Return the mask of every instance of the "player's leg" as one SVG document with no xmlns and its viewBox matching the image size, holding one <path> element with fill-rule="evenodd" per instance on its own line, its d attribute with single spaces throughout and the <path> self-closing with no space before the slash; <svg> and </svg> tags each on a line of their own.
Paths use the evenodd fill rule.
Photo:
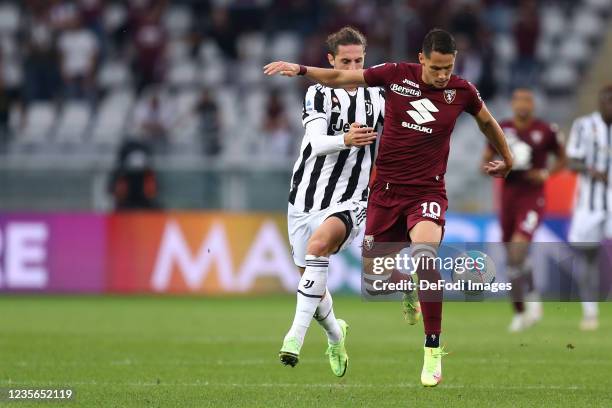
<svg viewBox="0 0 612 408">
<path fill-rule="evenodd" d="M 323 221 L 308 240 L 305 251 L 305 267 L 298 286 L 296 310 L 292 326 L 285 337 L 284 344 L 297 345 L 298 353 L 294 353 L 296 347 L 292 347 L 291 354 L 282 352 L 287 348 L 281 349 L 281 360 L 286 359 L 291 366 L 297 364 L 297 356 L 292 356 L 299 353 L 311 321 L 314 316 L 325 329 L 330 343 L 334 345 L 342 345 L 340 354 L 346 354 L 343 346 L 344 342 L 345 322 L 337 321 L 334 315 L 331 295 L 326 287 L 329 261 L 329 256 L 339 248 L 347 236 L 347 226 L 341 217 L 333 215 Z M 346 358 L 341 358 L 344 366 L 343 370 L 336 370 L 343 375 L 346 368 Z"/>
<path fill-rule="evenodd" d="M 603 213 L 579 210 L 573 215 L 568 234 L 568 240 L 572 245 L 579 261 L 579 265 L 576 271 L 576 278 L 579 288 L 579 293 L 582 300 L 583 319 L 580 323 L 580 328 L 584 330 L 595 330 L 599 327 L 598 316 L 599 312 L 597 303 L 593 301 L 596 297 L 596 293 L 597 281 L 599 277 L 599 263 L 598 254 L 599 242 L 603 239 L 605 224 L 605 217 Z"/>
<path fill-rule="evenodd" d="M 598 318 L 599 312 L 598 304 L 596 300 L 599 277 L 599 248 L 595 245 L 582 245 L 573 247 L 581 259 L 581 270 L 578 275 L 579 293 L 582 300 L 581 305 L 582 305 L 583 317 L 580 323 L 580 329 L 585 331 L 596 330 L 599 326 L 599 322 Z"/>
<path fill-rule="evenodd" d="M 529 248 L 535 232 L 541 221 L 543 213 L 543 199 L 539 196 L 525 196 L 518 199 L 511 196 L 505 198 L 504 202 L 513 204 L 504 206 L 503 210 L 507 215 L 503 214 L 501 218 L 505 218 L 502 224 L 504 242 L 506 243 L 507 265 L 506 271 L 512 286 L 510 294 L 514 311 L 514 315 L 509 328 L 510 333 L 521 331 L 531 326 L 541 319 L 542 313 L 542 306 L 535 288 L 532 269 L 528 261 Z"/>
<path fill-rule="evenodd" d="M 423 318 L 425 337 L 424 354 L 424 362 L 421 377 L 422 384 L 426 386 L 435 386 L 442 380 L 442 370 L 441 359 L 444 354 L 443 350 L 440 346 L 440 340 L 442 316 L 442 307 L 443 293 L 441 289 L 433 289 L 423 290 L 419 289 L 419 297 L 421 301 L 421 307 Z M 410 229 L 409 233 L 412 244 L 411 250 L 413 258 L 418 261 L 417 272 L 419 281 L 437 282 L 441 277 L 435 266 L 435 259 L 437 255 L 437 249 L 443 235 L 443 226 L 431 221 L 420 221 Z"/>
<path fill-rule="evenodd" d="M 374 263 L 379 261 L 382 266 L 387 258 L 394 258 L 402 249 L 408 246 L 408 233 L 405 220 L 401 206 L 401 197 L 393 196 L 393 189 L 381 188 L 386 183 L 375 183 L 372 190 L 367 211 L 365 236 L 362 246 L 362 265 L 363 271 L 362 278 L 363 292 L 370 296 L 386 295 L 398 292 L 381 288 L 381 286 L 375 287 L 376 284 L 387 283 L 402 284 L 406 286 L 412 279 L 409 274 L 399 272 L 395 267 L 378 270 Z M 409 324 L 414 325 L 420 320 L 421 312 L 417 292 L 413 291 L 403 291 L 402 308 L 405 319 Z"/>
</svg>

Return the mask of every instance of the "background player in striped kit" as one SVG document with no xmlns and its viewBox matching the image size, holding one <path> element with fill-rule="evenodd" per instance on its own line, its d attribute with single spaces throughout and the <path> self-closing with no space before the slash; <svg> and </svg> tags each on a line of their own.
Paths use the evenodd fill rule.
<svg viewBox="0 0 612 408">
<path fill-rule="evenodd" d="M 327 333 L 329 346 L 327 352 L 333 373 L 340 377 L 344 375 L 348 364 L 348 357 L 344 344 L 347 327 L 346 322 L 335 318 L 330 294 L 326 287 L 329 257 L 348 246 L 358 233 L 364 222 L 370 172 L 375 154 L 376 126 L 382 123 L 384 111 L 384 96 L 381 89 L 351 87 L 334 89 L 315 84 L 307 90 L 304 102 L 303 121 L 305 132 L 299 157 L 294 166 L 288 208 L 288 232 L 294 260 L 302 274 L 297 293 L 297 305 L 293 324 L 285 337 L 279 356 L 282 364 L 296 366 L 300 350 L 313 315 Z M 363 69 L 365 55 L 366 39 L 360 32 L 350 27 L 345 27 L 328 37 L 327 44 L 329 49 L 328 60 L 334 68 L 342 70 Z"/>
<path fill-rule="evenodd" d="M 612 163 L 612 85 L 608 85 L 599 92 L 599 110 L 588 115 L 576 119 L 573 124 L 567 146 L 567 154 L 570 160 L 569 165 L 579 176 L 574 212 L 568 235 L 568 239 L 575 247 L 584 262 L 581 268 L 581 295 L 583 302 L 583 319 L 580 326 L 583 330 L 593 330 L 598 328 L 598 306 L 595 301 L 599 276 L 599 244 L 604 237 L 612 237 L 612 189 L 609 182 Z"/>
</svg>

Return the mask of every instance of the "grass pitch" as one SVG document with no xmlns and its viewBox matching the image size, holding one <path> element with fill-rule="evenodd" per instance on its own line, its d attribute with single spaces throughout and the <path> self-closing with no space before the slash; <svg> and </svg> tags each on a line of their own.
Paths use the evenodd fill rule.
<svg viewBox="0 0 612 408">
<path fill-rule="evenodd" d="M 584 333 L 577 329 L 581 312 L 579 303 L 549 303 L 544 305 L 545 318 L 538 326 L 522 334 L 510 335 L 505 331 L 511 316 L 507 303 L 445 303 L 442 340 L 450 354 L 444 358 L 444 382 L 436 388 L 422 388 L 419 379 L 422 362 L 422 324 L 412 327 L 403 322 L 398 303 L 366 303 L 357 298 L 336 296 L 335 301 L 336 316 L 347 320 L 350 326 L 347 343 L 350 359 L 347 375 L 340 380 L 333 376 L 324 355 L 326 344 L 324 333 L 313 320 L 297 368 L 282 367 L 276 356 L 294 312 L 294 296 L 243 298 L 93 297 L 23 297 L 3 296 L 0 300 L 0 388 L 33 388 L 72 387 L 76 397 L 70 402 L 0 401 L 0 407 L 65 407 L 298 407 L 303 406 L 338 407 L 370 406 L 381 407 L 554 407 L 612 407 L 612 304 L 601 304 L 601 328 L 598 332 Z"/>
</svg>

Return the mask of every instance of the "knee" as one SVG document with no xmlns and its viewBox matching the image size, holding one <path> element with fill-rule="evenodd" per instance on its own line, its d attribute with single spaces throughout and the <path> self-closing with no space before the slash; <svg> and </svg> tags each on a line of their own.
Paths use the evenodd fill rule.
<svg viewBox="0 0 612 408">
<path fill-rule="evenodd" d="M 312 238 L 308 241 L 307 248 L 307 252 L 309 255 L 320 256 L 329 256 L 331 252 L 328 244 L 325 240 L 318 238 Z"/>
</svg>

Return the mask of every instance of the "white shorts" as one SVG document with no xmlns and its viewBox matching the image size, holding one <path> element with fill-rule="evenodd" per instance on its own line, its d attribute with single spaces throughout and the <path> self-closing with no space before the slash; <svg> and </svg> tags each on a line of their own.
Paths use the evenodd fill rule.
<svg viewBox="0 0 612 408">
<path fill-rule="evenodd" d="M 351 230 L 339 249 L 338 252 L 349 246 L 354 239 L 365 225 L 365 218 L 367 201 L 353 201 L 349 200 L 341 203 L 334 204 L 324 210 L 307 213 L 296 209 L 292 204 L 288 204 L 288 232 L 293 258 L 296 265 L 300 267 L 305 267 L 305 263 L 306 249 L 308 241 L 318 227 L 328 218 L 334 214 L 348 211 L 350 215 L 352 226 Z"/>
<path fill-rule="evenodd" d="M 606 234 L 606 214 L 602 211 L 578 210 L 574 212 L 571 222 L 568 234 L 568 241 L 571 243 L 598 243 L 603 240 Z"/>
</svg>

